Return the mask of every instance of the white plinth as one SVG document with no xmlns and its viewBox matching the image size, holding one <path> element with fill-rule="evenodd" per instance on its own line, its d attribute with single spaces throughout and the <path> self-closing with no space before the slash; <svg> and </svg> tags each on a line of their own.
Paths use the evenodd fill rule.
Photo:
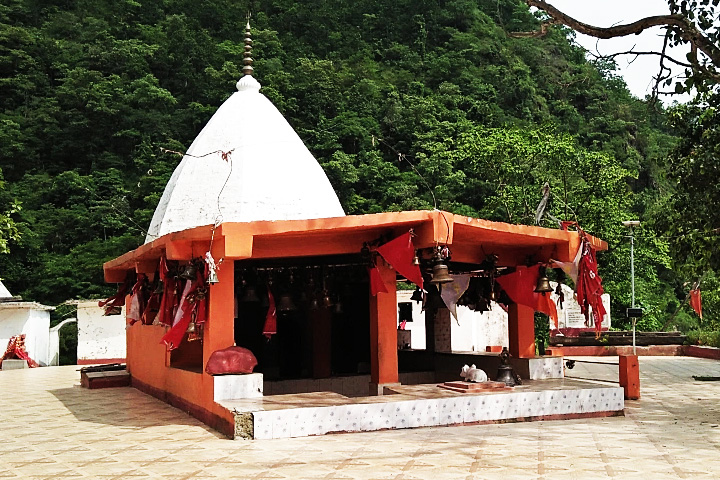
<svg viewBox="0 0 720 480">
<path fill-rule="evenodd" d="M 247 398 L 255 398 L 263 396 L 263 376 L 260 372 L 251 374 L 225 375 L 214 376 L 214 399 L 216 402 L 224 400 Z"/>
<path fill-rule="evenodd" d="M 29 368 L 27 362 L 27 361 L 19 359 L 6 359 L 2 361 L 2 370 L 11 370 Z"/>
</svg>

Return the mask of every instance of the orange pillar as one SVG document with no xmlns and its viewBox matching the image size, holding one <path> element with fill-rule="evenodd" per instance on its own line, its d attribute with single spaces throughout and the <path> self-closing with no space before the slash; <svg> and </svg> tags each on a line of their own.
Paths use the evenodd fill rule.
<svg viewBox="0 0 720 480">
<path fill-rule="evenodd" d="M 619 383 L 624 389 L 624 395 L 625 399 L 629 399 L 636 400 L 640 398 L 639 364 L 637 355 L 619 355 Z"/>
<path fill-rule="evenodd" d="M 209 305 L 207 323 L 203 333 L 203 369 L 213 351 L 226 348 L 234 345 L 234 261 L 225 259 L 217 271 L 219 282 L 209 286 L 209 295 L 208 299 Z"/>
<path fill-rule="evenodd" d="M 370 295 L 370 322 L 371 374 L 370 393 L 374 395 L 382 395 L 385 386 L 398 384 L 397 328 L 397 311 L 396 278 L 395 270 L 385 264 L 382 260 L 378 258 L 378 268 L 388 291 L 387 293 L 379 293 L 375 296 Z"/>
<path fill-rule="evenodd" d="M 531 358 L 535 357 L 534 311 L 531 307 L 515 304 L 510 304 L 508 310 L 508 323 L 509 351 L 512 356 L 516 358 Z"/>
</svg>

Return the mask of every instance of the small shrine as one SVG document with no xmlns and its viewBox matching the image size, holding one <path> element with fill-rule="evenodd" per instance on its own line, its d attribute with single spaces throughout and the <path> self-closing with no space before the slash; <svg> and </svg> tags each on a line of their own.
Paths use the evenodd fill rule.
<svg viewBox="0 0 720 480">
<path fill-rule="evenodd" d="M 621 388 L 556 383 L 546 391 L 531 382 L 541 378 L 562 379 L 562 357 L 536 357 L 534 311 L 555 312 L 543 268 L 594 269 L 595 251 L 607 249 L 607 244 L 575 227 L 553 229 L 493 222 L 438 210 L 346 215 L 324 172 L 289 124 L 263 94 L 253 74 L 250 31 L 247 25 L 243 75 L 235 92 L 218 110 L 198 136 L 172 175 L 153 217 L 144 245 L 104 264 L 105 280 L 122 284 L 117 295 L 101 303 L 106 309 L 126 305 L 127 367 L 133 386 L 179 407 L 229 436 L 248 438 L 277 438 L 336 432 L 488 421 L 511 418 L 546 418 L 558 412 L 541 409 L 566 392 L 562 413 L 570 415 L 610 415 L 623 411 Z M 489 411 L 479 395 L 467 401 L 459 396 L 473 394 L 438 388 L 437 383 L 458 379 L 461 366 L 474 363 L 494 380 L 500 361 L 497 351 L 468 358 L 435 351 L 436 337 L 445 335 L 456 304 L 482 309 L 493 300 L 507 306 L 509 358 L 518 374 L 531 383 L 492 392 L 508 402 L 527 403 L 528 411 Z M 398 349 L 397 282 L 413 282 L 426 319 L 426 349 Z M 580 277 L 584 305 L 598 311 L 600 283 L 589 283 Z M 591 390 L 608 401 L 585 406 L 581 399 Z"/>
</svg>

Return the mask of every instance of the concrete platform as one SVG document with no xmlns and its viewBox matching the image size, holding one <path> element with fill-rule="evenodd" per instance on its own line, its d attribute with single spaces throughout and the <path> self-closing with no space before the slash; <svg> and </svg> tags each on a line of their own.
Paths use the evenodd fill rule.
<svg viewBox="0 0 720 480">
<path fill-rule="evenodd" d="M 643 397 L 638 401 L 625 401 L 625 416 L 568 420 L 486 424 L 363 432 L 350 435 L 327 435 L 276 440 L 231 441 L 180 410 L 130 387 L 94 390 L 80 388 L 78 366 L 68 366 L 0 372 L 0 478 L 25 479 L 122 479 L 133 478 L 175 480 L 186 478 L 231 479 L 457 480 L 600 479 L 646 480 L 651 479 L 714 479 L 720 470 L 720 382 L 694 381 L 693 376 L 720 377 L 720 362 L 701 358 L 677 357 L 641 357 L 640 362 Z M 580 377 L 617 379 L 617 366 L 579 363 L 569 374 Z"/>
<path fill-rule="evenodd" d="M 332 392 L 318 392 L 221 401 L 219 403 L 236 415 L 235 437 L 249 439 L 291 438 L 342 432 L 355 432 L 435 426 L 590 417 L 622 416 L 624 407 L 623 389 L 616 384 L 568 379 L 553 379 L 540 381 L 529 381 L 510 390 L 501 390 L 464 393 L 447 390 L 434 384 L 393 387 L 389 395 L 365 397 L 348 397 Z"/>
</svg>

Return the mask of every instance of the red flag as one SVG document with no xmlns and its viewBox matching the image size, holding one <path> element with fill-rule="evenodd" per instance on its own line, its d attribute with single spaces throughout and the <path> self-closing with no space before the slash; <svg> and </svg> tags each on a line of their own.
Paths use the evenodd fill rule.
<svg viewBox="0 0 720 480">
<path fill-rule="evenodd" d="M 699 289 L 694 289 L 690 291 L 690 304 L 693 309 L 699 316 L 702 321 L 703 314 L 702 316 L 702 310 L 701 293 Z"/>
<path fill-rule="evenodd" d="M 603 319 L 606 313 L 601 297 L 605 293 L 602 284 L 602 280 L 598 273 L 595 250 L 587 239 L 583 237 L 580 248 L 582 252 L 578 268 L 578 277 L 575 291 L 578 304 L 588 323 L 590 322 L 591 313 L 594 320 L 596 335 L 599 336 Z"/>
<path fill-rule="evenodd" d="M 377 248 L 377 252 L 399 273 L 407 279 L 422 288 L 423 284 L 422 274 L 418 265 L 413 265 L 413 260 L 415 256 L 415 250 L 410 232 L 396 238 Z"/>
<path fill-rule="evenodd" d="M 539 271 L 540 265 L 536 265 L 532 267 L 518 267 L 515 272 L 497 278 L 497 281 L 513 302 L 532 308 L 536 311 L 547 314 L 553 321 L 556 326 L 558 325 L 558 316 L 556 307 L 549 294 L 543 295 L 544 294 L 534 292 L 539 276 Z"/>
<path fill-rule="evenodd" d="M 383 280 L 380 272 L 376 265 L 368 268 L 370 280 L 370 287 L 371 293 L 374 297 L 379 293 L 387 293 L 388 291 L 386 286 Z"/>
<path fill-rule="evenodd" d="M 269 305 L 263 329 L 263 334 L 269 341 L 273 335 L 277 334 L 277 321 L 276 308 L 275 301 L 269 286 L 268 286 L 267 290 Z"/>
</svg>

